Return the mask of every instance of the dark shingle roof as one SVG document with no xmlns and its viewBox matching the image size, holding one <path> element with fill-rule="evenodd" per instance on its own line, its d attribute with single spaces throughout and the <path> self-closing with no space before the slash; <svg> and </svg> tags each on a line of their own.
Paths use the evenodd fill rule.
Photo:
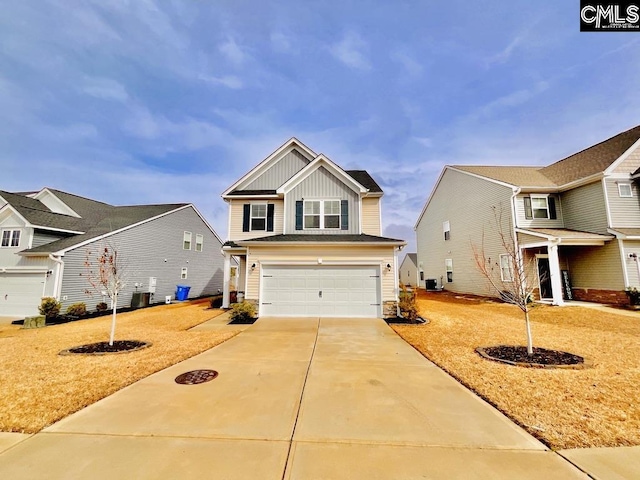
<svg viewBox="0 0 640 480">
<path fill-rule="evenodd" d="M 265 195 L 273 195 L 277 194 L 276 190 L 237 190 L 237 189 L 227 194 L 232 196 L 247 195 L 254 195 L 258 196 Z"/>
<path fill-rule="evenodd" d="M 282 234 L 250 239 L 239 241 L 239 243 L 250 242 L 305 242 L 316 243 L 333 242 L 356 243 L 404 243 L 403 240 L 364 234 Z"/>
<path fill-rule="evenodd" d="M 371 192 L 382 193 L 383 191 L 379 185 L 375 181 L 367 171 L 363 170 L 347 170 L 346 173 L 348 174 L 355 180 Z"/>
<path fill-rule="evenodd" d="M 8 192 L 0 191 L 0 196 L 31 224 L 45 229 L 66 230 L 83 233 L 63 238 L 44 245 L 23 251 L 23 253 L 51 253 L 72 247 L 85 241 L 126 227 L 188 205 L 184 204 L 139 205 L 131 206 L 114 206 L 57 190 L 48 189 L 82 218 L 55 213 L 38 200 L 22 195 Z"/>
</svg>

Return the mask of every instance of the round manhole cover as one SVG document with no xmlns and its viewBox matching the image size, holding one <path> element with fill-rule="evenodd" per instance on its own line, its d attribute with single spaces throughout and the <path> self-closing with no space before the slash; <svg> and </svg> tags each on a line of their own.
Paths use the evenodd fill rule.
<svg viewBox="0 0 640 480">
<path fill-rule="evenodd" d="M 210 381 L 214 379 L 218 376 L 218 372 L 213 370 L 195 370 L 184 373 L 180 375 L 175 378 L 175 382 L 179 384 L 190 385 L 204 383 Z"/>
</svg>

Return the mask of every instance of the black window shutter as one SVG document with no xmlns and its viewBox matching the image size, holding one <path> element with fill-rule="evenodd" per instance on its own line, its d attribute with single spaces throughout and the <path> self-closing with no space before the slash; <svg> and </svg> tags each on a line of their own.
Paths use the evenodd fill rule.
<svg viewBox="0 0 640 480">
<path fill-rule="evenodd" d="M 548 197 L 549 217 L 551 219 L 557 219 L 556 206 L 555 202 L 555 198 L 551 196 Z"/>
<path fill-rule="evenodd" d="M 273 232 L 274 230 L 274 204 L 268 204 L 267 207 L 267 231 L 269 232 Z"/>
<path fill-rule="evenodd" d="M 303 228 L 303 201 L 296 201 L 296 208 L 295 212 L 296 216 L 295 223 L 295 229 L 298 230 L 302 230 Z"/>
<path fill-rule="evenodd" d="M 525 218 L 528 219 L 532 219 L 533 217 L 531 199 L 530 197 L 524 197 Z"/>
<path fill-rule="evenodd" d="M 243 232 L 247 232 L 250 231 L 250 204 L 244 204 L 243 207 Z"/>
<path fill-rule="evenodd" d="M 349 228 L 349 220 L 348 216 L 349 216 L 348 200 L 341 200 L 341 230 L 348 230 Z"/>
</svg>

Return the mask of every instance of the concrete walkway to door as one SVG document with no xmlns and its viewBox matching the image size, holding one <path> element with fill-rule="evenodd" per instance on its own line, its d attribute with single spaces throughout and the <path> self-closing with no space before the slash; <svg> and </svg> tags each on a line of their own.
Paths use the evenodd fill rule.
<svg viewBox="0 0 640 480">
<path fill-rule="evenodd" d="M 263 318 L 238 336 L 208 351 L 140 381 L 0 452 L 0 478 L 23 479 L 125 478 L 148 479 L 171 478 L 256 479 L 416 479 L 420 478 L 555 479 L 588 478 L 432 364 L 397 336 L 381 319 L 291 319 Z M 173 381 L 178 374 L 195 369 L 213 369 L 219 372 L 217 379 L 198 385 L 178 385 Z"/>
</svg>

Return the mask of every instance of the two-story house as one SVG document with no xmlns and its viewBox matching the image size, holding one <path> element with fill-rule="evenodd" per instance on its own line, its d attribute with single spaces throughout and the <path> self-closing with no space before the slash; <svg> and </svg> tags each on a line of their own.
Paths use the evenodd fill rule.
<svg viewBox="0 0 640 480">
<path fill-rule="evenodd" d="M 418 267 L 426 279 L 437 280 L 438 286 L 457 292 L 493 296 L 485 279 L 476 267 L 472 246 L 483 248 L 486 257 L 500 267 L 503 281 L 510 281 L 508 254 L 502 246 L 499 237 L 500 231 L 514 242 L 515 250 L 534 265 L 536 294 L 540 298 L 561 306 L 565 300 L 580 300 L 626 304 L 625 288 L 640 285 L 640 187 L 640 125 L 545 167 L 484 166 L 458 165 L 444 168 L 415 225 L 418 249 Z"/>
<path fill-rule="evenodd" d="M 221 196 L 229 205 L 229 240 L 222 246 L 225 257 L 225 278 L 223 306 L 229 306 L 229 274 L 232 256 L 239 260 L 238 290 L 244 292 L 244 299 L 257 305 L 259 316 L 374 317 L 396 315 L 398 287 L 397 274 L 397 254 L 406 242 L 381 236 L 381 207 L 382 189 L 365 170 L 344 170 L 322 154 L 317 154 L 293 137 L 227 189 Z"/>
<path fill-rule="evenodd" d="M 94 291 L 87 279 L 87 262 L 95 264 L 98 251 L 104 248 L 115 249 L 127 274 L 126 285 L 118 297 L 118 307 L 165 302 L 167 296 L 173 297 L 178 284 L 190 286 L 189 297 L 216 294 L 222 290 L 223 258 L 220 251 L 223 242 L 192 204 L 114 206 L 50 188 L 45 188 L 37 192 L 23 193 L 0 192 L 0 316 L 24 316 L 37 314 L 42 296 L 54 297 L 61 301 L 63 309 L 76 302 L 85 302 L 89 310 L 93 310 L 98 302 L 110 302 L 101 291 Z"/>
</svg>

